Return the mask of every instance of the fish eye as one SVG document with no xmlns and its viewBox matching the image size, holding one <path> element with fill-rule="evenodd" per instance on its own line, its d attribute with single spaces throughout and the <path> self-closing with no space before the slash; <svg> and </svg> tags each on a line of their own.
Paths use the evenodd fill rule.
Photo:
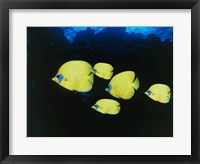
<svg viewBox="0 0 200 164">
<path fill-rule="evenodd" d="M 97 110 L 100 106 L 99 105 L 95 105 L 95 107 Z"/>
<path fill-rule="evenodd" d="M 108 92 L 110 92 L 112 90 L 112 86 L 110 85 L 108 85 L 107 90 L 108 88 Z"/>
<path fill-rule="evenodd" d="M 93 69 L 94 73 L 97 73 L 97 70 L 95 69 Z"/>
<path fill-rule="evenodd" d="M 147 92 L 149 96 L 152 94 L 152 91 L 148 90 Z"/>
<path fill-rule="evenodd" d="M 61 74 L 60 74 L 56 76 L 58 80 L 59 84 L 60 83 L 64 80 L 64 76 Z"/>
</svg>

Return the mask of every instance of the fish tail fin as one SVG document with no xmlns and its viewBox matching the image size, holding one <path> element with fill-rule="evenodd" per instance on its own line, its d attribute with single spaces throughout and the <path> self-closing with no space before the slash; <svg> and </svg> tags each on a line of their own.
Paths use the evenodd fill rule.
<svg viewBox="0 0 200 164">
<path fill-rule="evenodd" d="M 167 95 L 168 103 L 170 101 L 171 97 L 171 93 L 170 91 Z"/>
<path fill-rule="evenodd" d="M 93 75 L 93 71 L 92 71 L 88 74 L 89 77 L 92 73 Z"/>
<path fill-rule="evenodd" d="M 133 88 L 136 90 L 138 90 L 140 83 L 139 84 L 139 80 L 140 79 L 136 78 L 133 83 Z"/>
<path fill-rule="evenodd" d="M 94 81 L 94 75 L 92 71 L 91 74 L 90 72 L 88 76 L 88 80 L 92 86 Z"/>
<path fill-rule="evenodd" d="M 168 94 L 169 99 L 171 99 L 172 95 L 171 94 L 171 90 Z"/>
</svg>

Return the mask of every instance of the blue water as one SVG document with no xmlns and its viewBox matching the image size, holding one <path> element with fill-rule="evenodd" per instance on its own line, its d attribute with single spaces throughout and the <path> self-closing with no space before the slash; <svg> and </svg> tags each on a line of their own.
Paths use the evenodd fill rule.
<svg viewBox="0 0 200 164">
<path fill-rule="evenodd" d="M 131 35 L 133 34 L 138 35 L 145 39 L 150 35 L 154 35 L 160 38 L 162 42 L 163 41 L 167 40 L 172 41 L 173 39 L 173 27 L 125 27 L 126 30 L 125 30 L 127 34 Z M 64 33 L 65 38 L 70 42 L 74 42 L 73 41 L 76 36 L 80 31 L 84 31 L 88 29 L 89 28 L 92 30 L 94 30 L 95 35 L 96 34 L 105 29 L 107 27 L 72 27 L 70 28 L 62 28 Z"/>
</svg>

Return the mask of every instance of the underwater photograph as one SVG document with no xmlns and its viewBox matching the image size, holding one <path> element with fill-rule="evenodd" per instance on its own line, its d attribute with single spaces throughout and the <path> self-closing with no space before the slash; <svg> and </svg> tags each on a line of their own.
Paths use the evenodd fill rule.
<svg viewBox="0 0 200 164">
<path fill-rule="evenodd" d="M 128 26 L 118 27 L 105 27 L 27 27 L 27 137 L 173 137 L 173 27 Z"/>
</svg>

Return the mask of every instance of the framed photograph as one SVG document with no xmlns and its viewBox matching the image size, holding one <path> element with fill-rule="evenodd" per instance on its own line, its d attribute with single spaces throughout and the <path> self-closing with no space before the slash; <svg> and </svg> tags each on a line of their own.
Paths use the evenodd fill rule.
<svg viewBox="0 0 200 164">
<path fill-rule="evenodd" d="M 1 147 L 0 158 L 1 163 L 45 163 L 78 162 L 113 162 L 152 163 L 156 162 L 165 163 L 199 163 L 199 127 L 198 123 L 199 115 L 198 93 L 199 35 L 200 0 L 168 1 L 147 1 L 143 0 L 117 1 L 68 1 L 40 0 L 36 1 L 26 0 L 1 0 L 1 7 L 1 70 L 0 76 L 1 88 L 1 124 L 0 143 Z"/>
</svg>

